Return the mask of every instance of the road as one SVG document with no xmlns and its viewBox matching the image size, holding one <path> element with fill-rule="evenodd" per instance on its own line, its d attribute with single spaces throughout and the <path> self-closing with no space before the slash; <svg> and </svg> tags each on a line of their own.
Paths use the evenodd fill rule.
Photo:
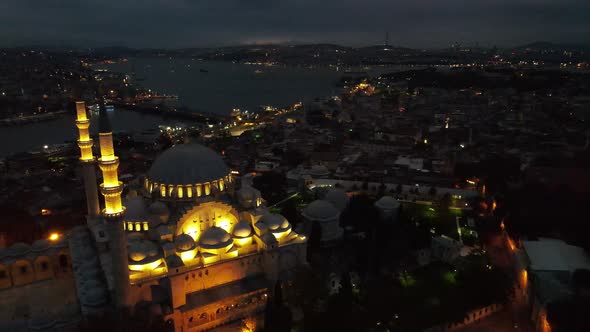
<svg viewBox="0 0 590 332">
<path fill-rule="evenodd" d="M 514 297 L 508 305 L 501 311 L 491 315 L 477 322 L 456 330 L 462 332 L 496 332 L 515 331 L 532 332 L 534 329 L 529 317 L 527 304 L 522 295 L 520 289 L 516 289 Z M 487 254 L 492 264 L 497 267 L 506 268 L 512 268 L 513 264 L 513 255 L 500 234 L 495 235 L 488 237 L 485 246 Z"/>
</svg>

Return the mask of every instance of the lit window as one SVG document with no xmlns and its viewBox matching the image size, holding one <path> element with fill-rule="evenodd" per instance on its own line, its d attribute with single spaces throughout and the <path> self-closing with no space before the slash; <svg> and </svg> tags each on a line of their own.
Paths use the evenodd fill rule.
<svg viewBox="0 0 590 332">
<path fill-rule="evenodd" d="M 187 191 L 187 196 L 188 198 L 192 198 L 193 194 L 193 193 L 192 189 L 193 190 L 191 185 L 188 185 L 186 189 Z"/>
<path fill-rule="evenodd" d="M 219 189 L 220 191 L 224 191 L 225 187 L 224 181 L 225 180 L 221 179 L 219 181 Z"/>
<path fill-rule="evenodd" d="M 149 227 L 147 222 L 144 222 L 143 225 L 143 229 L 144 231 L 148 231 L 148 227 Z"/>
<path fill-rule="evenodd" d="M 165 185 L 160 185 L 160 193 L 162 197 L 166 197 L 166 190 Z"/>
<path fill-rule="evenodd" d="M 135 226 L 135 230 L 137 231 L 141 231 L 141 225 L 140 223 L 136 223 Z"/>
<path fill-rule="evenodd" d="M 202 189 L 201 184 L 197 184 L 196 187 L 197 198 L 198 196 L 199 198 L 202 194 Z"/>
<path fill-rule="evenodd" d="M 205 195 L 210 195 L 211 189 L 210 183 L 206 183 L 204 184 L 205 188 Z"/>
<path fill-rule="evenodd" d="M 179 198 L 183 198 L 183 187 L 179 185 L 178 187 L 177 185 L 177 197 Z"/>
</svg>

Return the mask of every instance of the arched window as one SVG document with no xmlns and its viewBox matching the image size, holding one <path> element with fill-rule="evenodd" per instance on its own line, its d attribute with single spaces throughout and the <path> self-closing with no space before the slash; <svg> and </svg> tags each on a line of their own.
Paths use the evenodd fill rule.
<svg viewBox="0 0 590 332">
<path fill-rule="evenodd" d="M 148 231 L 149 227 L 148 222 L 143 222 L 143 229 L 144 231 Z"/>
<path fill-rule="evenodd" d="M 61 254 L 60 256 L 59 254 L 59 264 L 62 271 L 67 271 L 68 269 L 69 261 L 68 263 L 68 258 L 65 254 Z"/>
<path fill-rule="evenodd" d="M 165 185 L 160 185 L 160 191 L 161 197 L 166 197 L 166 189 Z"/>
<path fill-rule="evenodd" d="M 202 194 L 202 188 L 201 184 L 196 184 L 196 191 L 197 197 L 200 197 Z"/>
<path fill-rule="evenodd" d="M 190 198 L 192 198 L 193 194 L 193 189 L 191 185 L 188 185 L 186 188 L 187 193 L 187 197 Z"/>
<path fill-rule="evenodd" d="M 135 231 L 141 231 L 141 223 L 137 222 L 135 225 Z"/>
</svg>

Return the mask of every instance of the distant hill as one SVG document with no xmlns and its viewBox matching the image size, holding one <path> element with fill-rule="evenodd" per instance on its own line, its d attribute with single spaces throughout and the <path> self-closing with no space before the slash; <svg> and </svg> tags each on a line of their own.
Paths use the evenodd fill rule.
<svg viewBox="0 0 590 332">
<path fill-rule="evenodd" d="M 550 50 L 559 51 L 578 51 L 578 52 L 582 51 L 587 52 L 585 51 L 590 51 L 590 45 L 579 44 L 555 43 L 544 41 L 538 41 L 519 46 L 513 48 L 514 50 L 518 50 L 525 51 L 525 50 L 536 51 Z"/>
</svg>

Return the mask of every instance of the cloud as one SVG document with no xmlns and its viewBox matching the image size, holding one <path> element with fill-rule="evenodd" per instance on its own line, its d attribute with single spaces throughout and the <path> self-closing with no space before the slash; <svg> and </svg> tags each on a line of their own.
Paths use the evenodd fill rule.
<svg viewBox="0 0 590 332">
<path fill-rule="evenodd" d="M 417 46 L 443 46 L 453 41 L 472 42 L 478 41 L 484 44 L 515 44 L 534 40 L 575 41 L 585 42 L 585 37 L 590 30 L 590 21 L 585 17 L 590 10 L 590 3 L 573 0 L 482 0 L 476 1 L 452 0 L 208 0 L 1 0 L 0 5 L 0 42 L 9 45 L 40 43 L 49 44 L 54 43 L 89 46 L 118 44 L 139 47 L 168 47 L 221 45 L 269 40 L 316 42 L 324 41 L 351 44 L 370 44 L 382 41 L 385 31 L 389 31 L 391 41 L 398 45 Z"/>
</svg>

